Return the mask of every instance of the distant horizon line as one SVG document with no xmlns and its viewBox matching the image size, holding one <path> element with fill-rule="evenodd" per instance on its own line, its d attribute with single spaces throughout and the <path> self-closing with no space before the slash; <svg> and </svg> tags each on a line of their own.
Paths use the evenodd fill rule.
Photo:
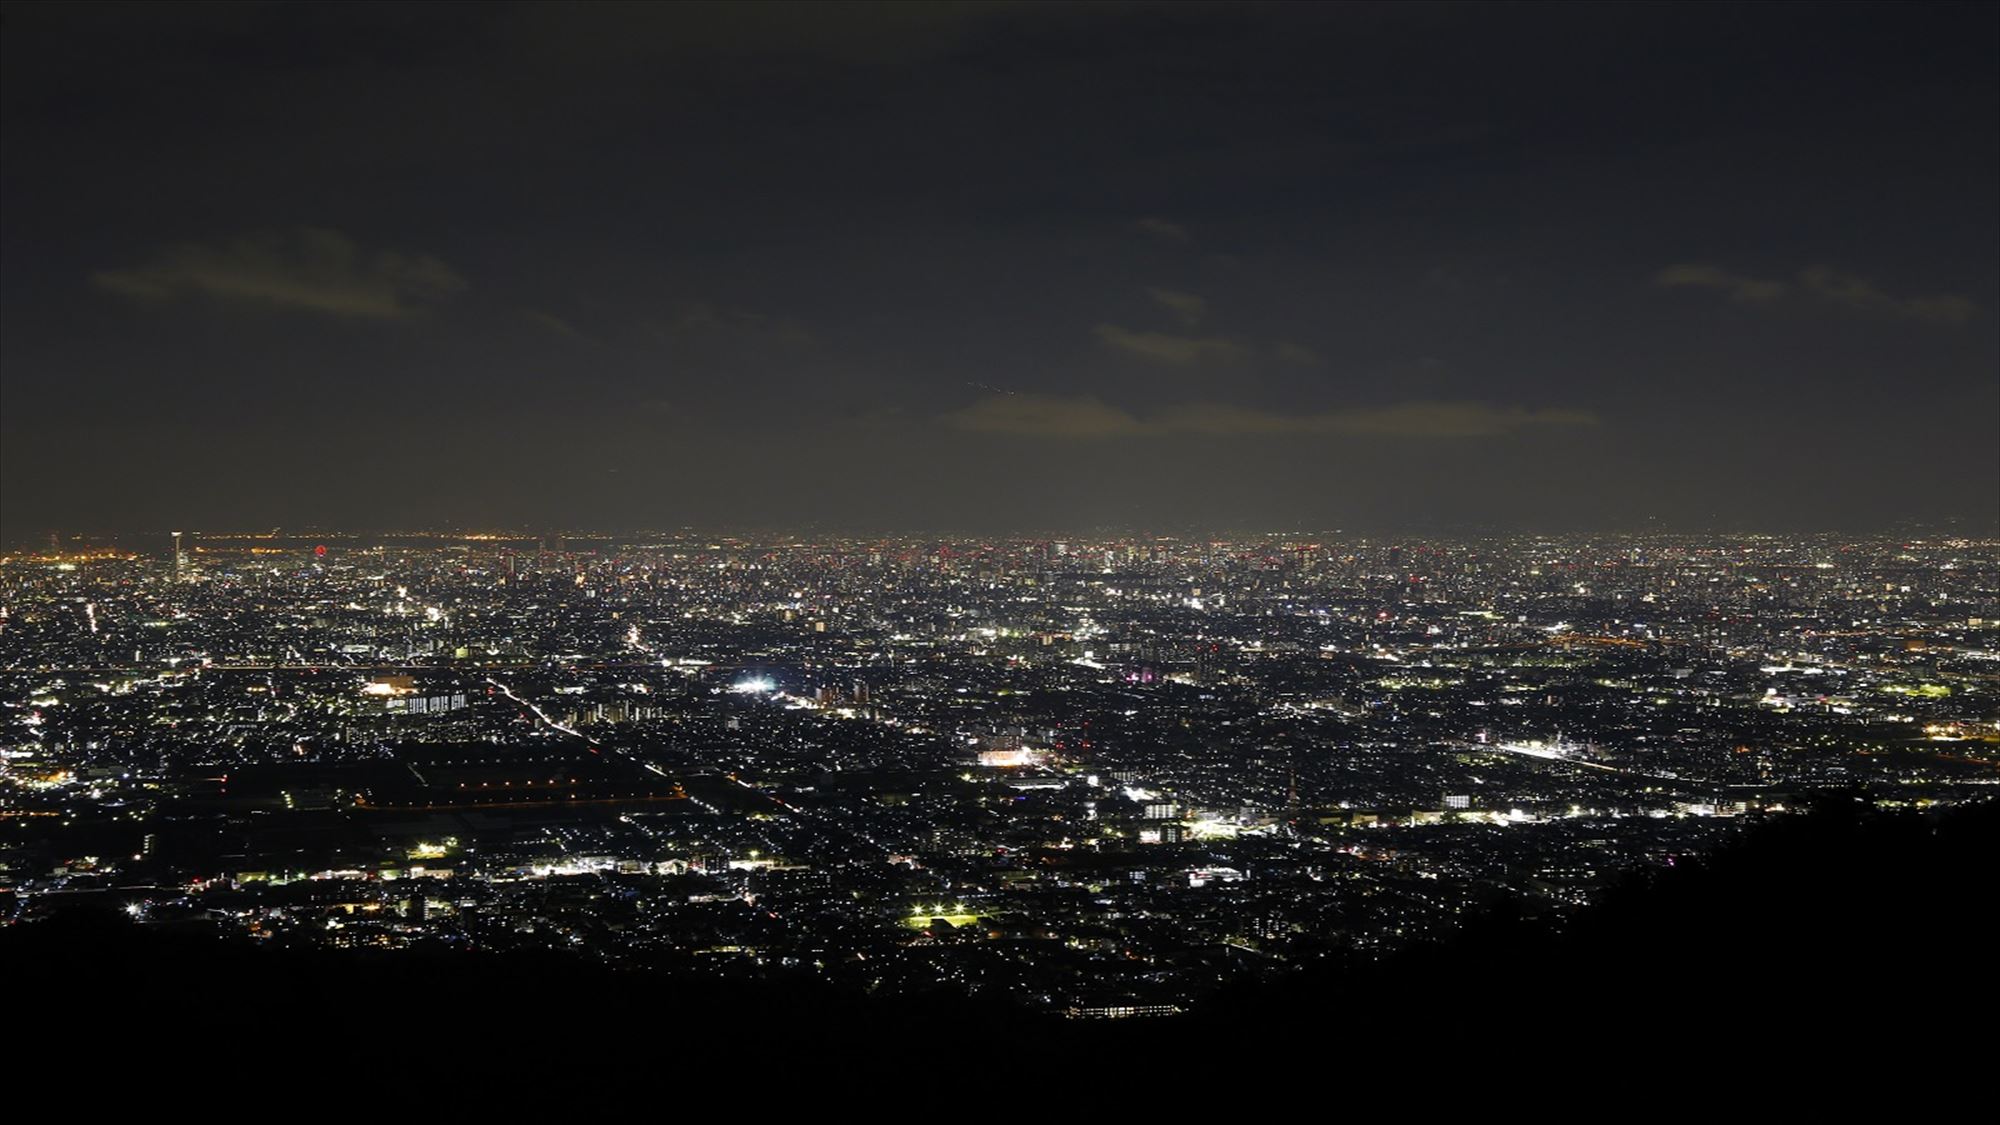
<svg viewBox="0 0 2000 1125">
<path fill-rule="evenodd" d="M 995 530 L 935 527 L 895 530 L 803 525 L 687 525 L 647 528 L 482 526 L 414 528 L 369 528 L 311 524 L 250 529 L 201 529 L 193 527 L 66 531 L 58 528 L 7 537 L 6 553 L 29 553 L 54 543 L 112 546 L 121 540 L 185 537 L 189 540 L 272 540 L 396 538 L 452 540 L 462 542 L 564 539 L 629 541 L 648 538 L 825 538 L 851 540 L 982 539 L 1005 541 L 1045 541 L 1109 539 L 1213 540 L 1318 537 L 1484 539 L 1555 538 L 1620 538 L 1731 536 L 1758 538 L 1861 538 L 1938 537 L 1975 540 L 2000 539 L 2000 522 L 1975 530 L 1967 519 L 1920 520 L 1873 529 L 1811 528 L 1776 529 L 1739 525 L 1678 526 L 1662 525 L 1616 528 L 1502 528 L 1473 525 L 1256 528 L 1118 526 Z"/>
</svg>

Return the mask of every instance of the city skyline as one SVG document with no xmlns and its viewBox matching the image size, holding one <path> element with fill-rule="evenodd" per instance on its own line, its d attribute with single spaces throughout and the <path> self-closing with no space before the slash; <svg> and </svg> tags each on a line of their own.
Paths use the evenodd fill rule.
<svg viewBox="0 0 2000 1125">
<path fill-rule="evenodd" d="M 1525 541 L 1624 544 L 1699 542 L 1992 543 L 1995 537 L 1968 521 L 1907 521 L 1874 530 L 1783 530 L 1759 526 L 1675 528 L 1661 526 L 1597 529 L 1503 529 L 1473 525 L 1421 527 L 1142 527 L 1044 528 L 991 533 L 957 528 L 921 528 L 898 531 L 823 526 L 691 525 L 628 529 L 574 526 L 443 526 L 431 528 L 349 528 L 324 526 L 127 531 L 52 530 L 0 546 L 0 558 L 189 558 L 208 550 L 230 555 L 259 543 L 273 555 L 325 547 L 333 555 L 429 546 L 494 549 L 505 553 L 593 555 L 648 550 L 666 542 L 700 541 L 719 546 L 759 543 L 810 545 L 896 544 L 907 550 L 922 546 L 971 549 L 1080 542 L 1135 544 L 1270 543 L 1293 549 L 1403 545 L 1471 546 Z"/>
<path fill-rule="evenodd" d="M 1502 536 L 1468 540 L 1075 537 L 1051 540 L 660 536 L 641 543 L 437 535 L 321 541 L 270 534 L 187 542 L 186 554 L 89 552 L 0 555 L 0 753 L 0 938 L 33 943 L 96 911 L 156 943 L 197 934 L 229 964 L 374 972 L 312 957 L 388 955 L 462 975 L 551 954 L 540 973 L 611 970 L 671 990 L 760 983 L 791 997 L 870 1006 L 952 996 L 1047 1024 L 1228 1018 L 1232 1000 L 1332 976 L 1346 994 L 1473 933 L 1504 903 L 1546 936 L 1600 924 L 1632 888 L 1860 819 L 1884 837 L 1949 830 L 1967 839 L 1924 860 L 1874 860 L 1899 885 L 1972 863 L 2000 779 L 1991 669 L 2000 652 L 2000 545 L 1989 539 L 1810 536 Z M 1662 957 L 1603 940 L 1579 951 L 1611 972 L 1653 973 Z M 1812 860 L 1792 854 L 1784 878 L 1811 878 Z"/>
</svg>

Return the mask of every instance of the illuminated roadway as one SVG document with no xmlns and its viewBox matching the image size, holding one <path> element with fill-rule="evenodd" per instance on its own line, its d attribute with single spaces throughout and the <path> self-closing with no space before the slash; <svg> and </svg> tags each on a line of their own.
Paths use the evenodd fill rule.
<svg viewBox="0 0 2000 1125">
<path fill-rule="evenodd" d="M 591 743 L 590 739 L 575 729 L 562 724 L 553 719 L 536 704 L 517 695 L 510 687 L 488 676 L 484 681 L 509 699 L 525 708 L 551 729 L 581 740 L 592 754 L 601 754 L 599 748 Z M 614 750 L 615 754 L 660 776 L 671 780 L 671 776 L 653 764 L 639 760 L 620 750 Z"/>
</svg>

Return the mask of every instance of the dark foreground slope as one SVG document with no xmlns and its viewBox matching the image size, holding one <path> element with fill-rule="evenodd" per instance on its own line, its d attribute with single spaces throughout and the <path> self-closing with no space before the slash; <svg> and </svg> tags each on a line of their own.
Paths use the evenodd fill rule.
<svg viewBox="0 0 2000 1125">
<path fill-rule="evenodd" d="M 1750 1037 L 1787 1034 L 1807 1040 L 1854 1030 L 1870 1036 L 1914 1022 L 1939 1023 L 2000 995 L 2000 933 L 1990 917 L 2000 899 L 2000 801 L 1929 814 L 1878 814 L 1838 805 L 1761 825 L 1707 861 L 1637 873 L 1560 929 L 1497 912 L 1474 922 L 1448 943 L 1414 949 L 1372 969 L 1336 968 L 1308 972 L 1282 988 L 1242 988 L 1221 997 L 1197 1019 L 1221 1026 L 1264 1023 L 1293 1026 L 1338 1011 L 1353 1028 L 1418 1028 L 1475 1039 L 1538 1036 L 1550 1044 L 1606 1047 L 1606 1038 L 1719 1045 Z"/>
<path fill-rule="evenodd" d="M 1923 1064 L 1942 1075 L 1983 1051 L 2000 979 L 2000 935 L 1986 918 L 2000 883 L 2000 802 L 1938 814 L 1872 814 L 1836 809 L 1766 824 L 1709 861 L 1637 877 L 1559 932 L 1502 914 L 1480 919 L 1455 940 L 1372 965 L 1324 967 L 1272 984 L 1237 987 L 1186 1018 L 1087 1025 L 1026 1016 L 1003 1005 L 956 999 L 880 1002 L 837 992 L 813 981 L 740 983 L 609 972 L 570 958 L 447 954 L 308 954 L 158 932 L 86 912 L 0 930 L 0 964 L 14 1049 L 30 1058 L 84 1060 L 110 1074 L 129 1067 L 282 1081 L 286 1075 L 368 1072 L 377 1090 L 432 1084 L 443 1074 L 477 1085 L 584 1068 L 595 1076 L 745 1072 L 862 1084 L 905 1075 L 1112 1071 L 1181 1076 L 1334 1073 L 1354 1082 L 1448 1060 L 1454 1068 L 1658 1069 L 1688 1077 L 1751 1067 L 1765 1074 L 1805 1057 L 1823 1078 L 1830 1058 L 1863 1060 L 1877 1078 Z"/>
</svg>

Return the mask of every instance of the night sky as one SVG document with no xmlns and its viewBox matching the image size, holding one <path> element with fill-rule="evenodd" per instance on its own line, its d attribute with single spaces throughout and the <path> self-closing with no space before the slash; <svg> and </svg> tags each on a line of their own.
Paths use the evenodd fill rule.
<svg viewBox="0 0 2000 1125">
<path fill-rule="evenodd" d="M 4 15 L 0 534 L 272 527 L 794 528 L 825 531 L 1875 529 L 1943 519 L 1989 534 L 2000 517 L 2000 88 L 1995 5 L 1670 5 L 424 5 L 7 5 Z"/>
</svg>

